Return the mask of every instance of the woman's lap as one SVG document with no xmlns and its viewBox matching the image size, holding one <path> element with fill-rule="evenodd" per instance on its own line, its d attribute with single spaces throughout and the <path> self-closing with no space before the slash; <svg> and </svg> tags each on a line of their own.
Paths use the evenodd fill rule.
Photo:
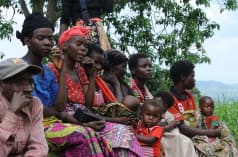
<svg viewBox="0 0 238 157">
<path fill-rule="evenodd" d="M 45 126 L 45 134 L 50 150 L 51 151 L 59 153 L 64 156 L 68 157 L 77 156 L 89 156 L 93 157 L 114 156 L 114 154 L 112 150 L 105 140 L 94 132 L 93 129 L 77 125 L 66 123 L 55 122 Z"/>
<path fill-rule="evenodd" d="M 111 146 L 115 152 L 121 156 L 123 153 L 123 156 L 128 157 L 139 157 L 143 156 L 143 153 L 139 143 L 136 138 L 136 137 L 128 128 L 128 126 L 120 124 L 107 122 L 106 123 L 104 130 L 99 133 L 103 138 L 107 140 L 107 141 Z"/>
</svg>

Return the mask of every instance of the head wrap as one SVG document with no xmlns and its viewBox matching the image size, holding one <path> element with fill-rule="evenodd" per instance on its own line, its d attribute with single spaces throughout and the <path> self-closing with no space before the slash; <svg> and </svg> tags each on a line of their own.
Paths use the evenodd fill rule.
<svg viewBox="0 0 238 157">
<path fill-rule="evenodd" d="M 88 35 L 89 31 L 87 28 L 79 26 L 75 26 L 73 27 L 68 30 L 64 31 L 61 35 L 58 40 L 58 45 L 60 49 L 62 49 L 62 45 L 74 36 L 78 36 L 85 37 Z"/>
<path fill-rule="evenodd" d="M 26 17 L 26 19 L 25 19 L 23 24 L 21 34 L 18 30 L 16 33 L 16 37 L 22 41 L 23 45 L 25 44 L 23 40 L 24 40 L 24 37 L 26 37 L 30 35 L 35 29 L 42 28 L 51 28 L 54 32 L 54 25 L 45 17 L 44 16 L 42 13 L 34 12 L 36 13 L 33 13 Z"/>
</svg>

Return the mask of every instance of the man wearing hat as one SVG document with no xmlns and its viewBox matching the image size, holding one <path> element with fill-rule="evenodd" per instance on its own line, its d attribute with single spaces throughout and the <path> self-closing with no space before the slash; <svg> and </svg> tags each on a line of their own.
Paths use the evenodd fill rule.
<svg viewBox="0 0 238 157">
<path fill-rule="evenodd" d="M 48 152 L 48 148 L 47 143 L 45 139 L 43 125 L 42 127 L 43 115 L 43 107 L 40 100 L 37 98 L 32 96 L 33 85 L 33 81 L 32 76 L 41 72 L 41 68 L 37 66 L 28 64 L 21 59 L 16 58 L 12 58 L 0 62 L 0 157 L 15 156 L 28 156 L 46 157 Z"/>
</svg>

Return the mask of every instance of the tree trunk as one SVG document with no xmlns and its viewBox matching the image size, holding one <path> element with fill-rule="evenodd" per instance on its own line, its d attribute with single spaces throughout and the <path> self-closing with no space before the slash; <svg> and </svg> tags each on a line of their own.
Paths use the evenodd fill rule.
<svg viewBox="0 0 238 157">
<path fill-rule="evenodd" d="M 19 0 L 19 3 L 22 11 L 25 17 L 29 15 L 30 14 L 26 4 L 25 0 Z"/>
<path fill-rule="evenodd" d="M 57 0 L 48 0 L 47 10 L 46 17 L 53 23 L 55 23 L 59 16 L 57 13 Z"/>
<path fill-rule="evenodd" d="M 38 12 L 43 13 L 44 0 L 33 0 L 35 1 L 31 3 L 33 3 L 32 6 L 32 12 Z"/>
</svg>

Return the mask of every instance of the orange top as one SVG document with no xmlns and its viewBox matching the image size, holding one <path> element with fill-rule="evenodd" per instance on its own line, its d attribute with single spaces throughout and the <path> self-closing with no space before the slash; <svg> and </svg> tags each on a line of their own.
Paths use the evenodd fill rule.
<svg viewBox="0 0 238 157">
<path fill-rule="evenodd" d="M 150 146 L 147 145 L 141 142 L 140 143 L 144 152 L 144 155 L 147 156 L 160 156 L 160 143 L 163 131 L 163 128 L 159 126 L 156 126 L 149 128 L 142 127 L 142 121 L 139 121 L 137 126 L 136 129 L 136 134 L 146 136 L 152 136 L 157 138 L 157 141 L 152 145 L 152 149 L 149 149 Z M 152 150 L 152 152 L 149 152 L 149 150 Z"/>
<path fill-rule="evenodd" d="M 183 114 L 187 111 L 195 111 L 197 110 L 194 99 L 190 91 L 186 90 L 185 91 L 185 97 L 178 98 L 180 97 L 176 96 L 176 93 L 172 92 L 170 92 L 172 95 L 174 99 L 174 103 L 168 110 L 169 112 L 173 114 L 176 120 L 179 121 L 184 120 L 183 118 Z"/>
</svg>

